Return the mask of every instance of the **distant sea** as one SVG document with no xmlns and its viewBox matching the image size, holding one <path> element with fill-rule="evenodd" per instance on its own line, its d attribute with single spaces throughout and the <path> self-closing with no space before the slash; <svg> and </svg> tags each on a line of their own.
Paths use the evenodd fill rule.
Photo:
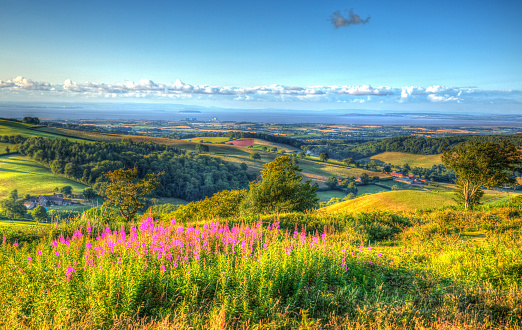
<svg viewBox="0 0 522 330">
<path fill-rule="evenodd" d="M 185 120 L 208 121 L 222 121 L 280 123 L 308 123 L 372 125 L 451 126 L 499 126 L 522 127 L 522 113 L 498 115 L 466 113 L 462 114 L 431 112 L 414 112 L 347 110 L 325 110 L 321 111 L 301 110 L 255 109 L 234 109 L 195 107 L 181 105 L 143 104 L 136 103 L 128 104 L 97 103 L 71 104 L 64 105 L 57 103 L 34 104 L 14 103 L 0 103 L 0 117 L 21 119 L 26 116 L 37 117 L 44 119 L 93 119 L 116 120 L 154 120 L 177 121 Z"/>
</svg>

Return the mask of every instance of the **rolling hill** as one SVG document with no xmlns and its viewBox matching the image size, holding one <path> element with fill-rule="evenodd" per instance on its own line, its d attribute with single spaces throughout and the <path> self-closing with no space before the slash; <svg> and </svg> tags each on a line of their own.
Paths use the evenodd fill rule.
<svg viewBox="0 0 522 330">
<path fill-rule="evenodd" d="M 439 208 L 446 205 L 457 205 L 453 198 L 453 193 L 440 193 L 404 190 L 405 191 L 397 191 L 383 192 L 354 199 L 329 206 L 320 210 L 327 213 L 347 212 L 355 213 L 360 212 L 369 212 L 378 210 L 393 211 L 413 211 L 417 209 Z"/>
<path fill-rule="evenodd" d="M 363 159 L 366 161 L 374 160 L 378 163 L 388 163 L 401 166 L 407 164 L 411 167 L 417 167 L 430 168 L 434 165 L 442 164 L 441 158 L 441 154 L 433 155 L 420 155 L 401 152 L 384 152 L 373 156 L 368 158 Z"/>
</svg>

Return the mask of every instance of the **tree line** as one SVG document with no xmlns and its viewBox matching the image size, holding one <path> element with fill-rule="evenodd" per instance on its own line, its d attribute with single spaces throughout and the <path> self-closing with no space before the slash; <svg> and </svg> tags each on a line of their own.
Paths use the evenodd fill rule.
<svg viewBox="0 0 522 330">
<path fill-rule="evenodd" d="M 253 178 L 253 174 L 249 174 L 244 167 L 238 167 L 217 158 L 200 155 L 169 146 L 147 142 L 134 142 L 129 140 L 121 143 L 107 143 L 103 142 L 85 143 L 72 142 L 65 139 L 53 139 L 37 137 L 27 139 L 17 146 L 18 152 L 29 157 L 47 167 L 54 173 L 93 187 L 98 194 L 103 194 L 109 180 L 104 174 L 120 169 L 137 168 L 138 178 L 145 178 L 148 174 L 166 172 L 159 178 L 160 186 L 154 192 L 155 197 L 174 197 L 189 200 L 199 200 L 225 189 L 238 189 L 247 187 L 249 182 Z"/>
<path fill-rule="evenodd" d="M 492 143 L 500 143 L 505 140 L 510 142 L 516 146 L 522 146 L 522 135 L 485 135 L 481 136 L 471 135 L 459 135 L 461 136 L 441 137 L 431 138 L 411 136 L 386 138 L 379 140 L 359 140 L 353 139 L 331 140 L 320 140 L 313 144 L 303 145 L 301 149 L 318 154 L 325 152 L 329 153 L 330 158 L 339 159 L 349 158 L 358 159 L 369 157 L 384 152 L 403 152 L 407 153 L 428 155 L 439 154 L 448 149 L 461 143 L 479 138 L 484 141 Z"/>
</svg>

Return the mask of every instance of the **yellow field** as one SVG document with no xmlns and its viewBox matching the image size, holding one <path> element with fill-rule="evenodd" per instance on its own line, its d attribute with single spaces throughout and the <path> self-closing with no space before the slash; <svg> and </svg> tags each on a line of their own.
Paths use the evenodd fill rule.
<svg viewBox="0 0 522 330">
<path fill-rule="evenodd" d="M 362 212 L 370 212 L 379 210 L 388 211 L 412 211 L 418 209 L 422 209 L 439 208 L 446 205 L 456 205 L 452 193 L 438 193 L 406 190 L 404 191 L 394 191 L 377 193 L 369 196 L 365 196 L 320 209 L 329 213 L 344 212 L 351 212 L 355 213 Z"/>
<path fill-rule="evenodd" d="M 370 159 L 376 160 L 380 161 L 384 163 L 390 163 L 394 165 L 401 165 L 407 164 L 411 167 L 417 167 L 430 168 L 434 165 L 442 164 L 441 158 L 441 154 L 435 155 L 420 155 L 398 152 L 384 152 L 371 157 Z"/>
</svg>

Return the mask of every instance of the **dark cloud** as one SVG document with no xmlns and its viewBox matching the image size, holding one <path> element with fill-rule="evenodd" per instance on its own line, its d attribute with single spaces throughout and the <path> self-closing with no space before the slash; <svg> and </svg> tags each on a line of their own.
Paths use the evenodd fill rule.
<svg viewBox="0 0 522 330">
<path fill-rule="evenodd" d="M 359 15 L 353 13 L 353 9 L 350 9 L 348 13 L 349 14 L 349 18 L 344 17 L 341 12 L 340 10 L 335 11 L 330 17 L 330 20 L 333 25 L 337 28 L 345 26 L 360 24 L 364 24 L 368 23 L 371 17 L 367 17 L 366 19 L 362 19 Z"/>
</svg>

